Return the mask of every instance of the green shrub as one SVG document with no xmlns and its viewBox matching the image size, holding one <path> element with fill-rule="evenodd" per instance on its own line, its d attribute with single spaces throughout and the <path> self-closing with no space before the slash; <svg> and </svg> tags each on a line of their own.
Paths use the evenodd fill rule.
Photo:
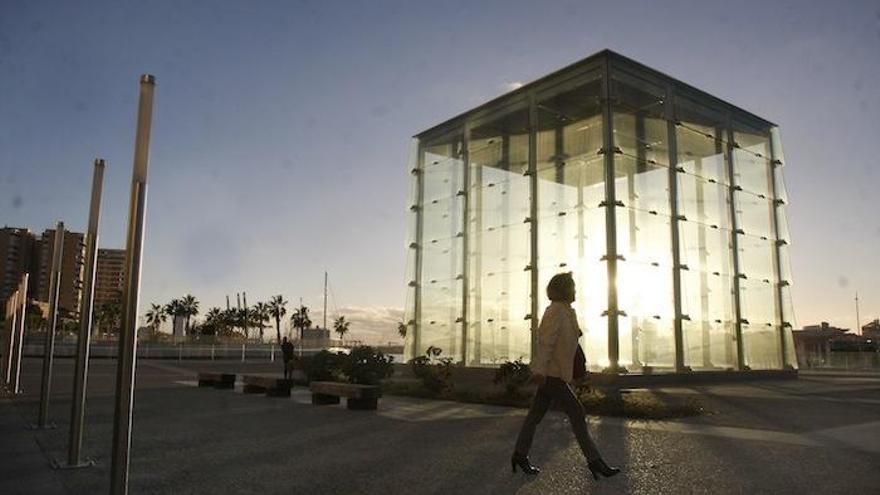
<svg viewBox="0 0 880 495">
<path fill-rule="evenodd" d="M 510 396 L 518 395 L 521 389 L 528 384 L 532 376 L 529 366 L 523 362 L 521 358 L 512 362 L 508 361 L 502 364 L 496 371 L 493 381 L 495 385 L 503 385 L 505 389 L 505 393 Z"/>
<path fill-rule="evenodd" d="M 342 361 L 341 371 L 346 375 L 351 383 L 370 385 L 377 385 L 383 379 L 389 377 L 393 373 L 392 356 L 386 356 L 380 351 L 369 346 L 359 346 L 352 349 L 349 355 L 345 356 Z"/>
<path fill-rule="evenodd" d="M 309 381 L 340 381 L 342 373 L 342 366 L 346 356 L 341 353 L 333 353 L 323 350 L 307 359 L 302 361 L 303 368 Z"/>
<path fill-rule="evenodd" d="M 450 358 L 441 358 L 433 359 L 429 355 L 417 357 L 411 360 L 410 364 L 413 374 L 422 381 L 422 383 L 427 390 L 432 393 L 444 393 L 449 391 L 452 387 L 451 377 L 453 360 Z M 429 353 L 435 357 L 440 355 L 439 349 L 433 348 L 437 350 Z"/>
</svg>

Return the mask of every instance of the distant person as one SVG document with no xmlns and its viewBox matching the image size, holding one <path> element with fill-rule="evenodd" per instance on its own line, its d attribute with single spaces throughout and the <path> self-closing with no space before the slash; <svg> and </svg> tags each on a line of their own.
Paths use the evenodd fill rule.
<svg viewBox="0 0 880 495">
<path fill-rule="evenodd" d="M 537 349 L 531 363 L 534 381 L 538 386 L 535 397 L 519 433 L 510 465 L 515 473 L 517 465 L 527 474 L 538 474 L 541 470 L 530 463 L 528 456 L 536 428 L 553 402 L 561 406 L 568 417 L 579 445 L 588 463 L 588 468 L 596 481 L 600 475 L 610 477 L 619 473 L 620 469 L 606 464 L 588 432 L 585 413 L 583 407 L 568 384 L 573 381 L 573 371 L 579 347 L 578 341 L 581 334 L 575 312 L 571 305 L 575 300 L 575 283 L 570 273 L 562 273 L 554 276 L 547 285 L 547 294 L 552 303 L 546 308 L 537 331 Z"/>
<path fill-rule="evenodd" d="M 293 344 L 289 341 L 287 337 L 284 337 L 281 346 L 283 363 L 284 365 L 284 379 L 291 379 L 292 375 L 293 364 L 294 348 Z"/>
</svg>

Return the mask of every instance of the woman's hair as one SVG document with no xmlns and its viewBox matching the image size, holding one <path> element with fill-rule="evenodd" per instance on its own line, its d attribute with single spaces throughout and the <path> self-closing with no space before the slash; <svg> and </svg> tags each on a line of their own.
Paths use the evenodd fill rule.
<svg viewBox="0 0 880 495">
<path fill-rule="evenodd" d="M 552 301 L 567 302 L 571 302 L 575 284 L 571 272 L 555 274 L 549 282 L 546 290 L 548 298 Z"/>
</svg>

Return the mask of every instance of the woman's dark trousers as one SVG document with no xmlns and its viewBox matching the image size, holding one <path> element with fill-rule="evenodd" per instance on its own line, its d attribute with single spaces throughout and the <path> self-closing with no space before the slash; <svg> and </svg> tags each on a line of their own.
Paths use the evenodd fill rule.
<svg viewBox="0 0 880 495">
<path fill-rule="evenodd" d="M 573 430 L 582 451 L 588 461 L 594 461 L 601 458 L 597 448 L 588 432 L 585 414 L 582 406 L 566 382 L 556 377 L 547 377 L 544 383 L 539 387 L 527 416 L 521 428 L 515 447 L 515 452 L 524 456 L 528 455 L 537 425 L 541 422 L 550 406 L 554 402 L 560 406 L 568 416 Z"/>
</svg>

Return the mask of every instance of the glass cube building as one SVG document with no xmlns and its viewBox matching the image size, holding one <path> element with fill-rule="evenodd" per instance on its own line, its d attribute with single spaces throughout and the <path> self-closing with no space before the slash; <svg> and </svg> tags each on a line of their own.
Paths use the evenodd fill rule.
<svg viewBox="0 0 880 495">
<path fill-rule="evenodd" d="M 578 290 L 575 306 L 583 334 L 581 340 L 590 370 L 635 373 L 784 369 L 796 366 L 791 331 L 792 312 L 782 149 L 777 125 L 616 53 L 605 50 L 416 135 L 409 165 L 412 179 L 408 224 L 406 358 L 422 355 L 432 347 L 465 366 L 493 366 L 518 359 L 528 362 L 534 347 L 533 333 L 548 302 L 545 287 L 553 274 L 572 271 Z"/>
</svg>

